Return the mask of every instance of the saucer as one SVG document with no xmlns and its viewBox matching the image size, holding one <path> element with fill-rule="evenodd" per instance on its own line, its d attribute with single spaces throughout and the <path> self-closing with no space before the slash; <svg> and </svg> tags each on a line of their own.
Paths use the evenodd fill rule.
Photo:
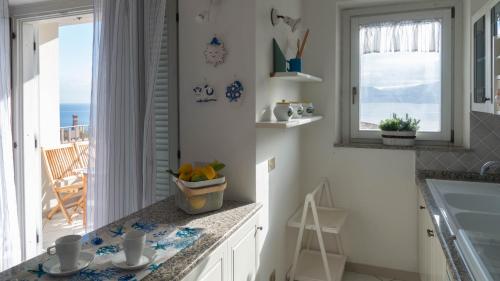
<svg viewBox="0 0 500 281">
<path fill-rule="evenodd" d="M 156 256 L 156 251 L 152 249 L 148 248 L 144 248 L 143 253 L 143 254 L 140 259 L 138 264 L 136 265 L 131 266 L 126 263 L 126 259 L 124 251 L 122 251 L 118 253 L 113 257 L 111 261 L 114 266 L 124 270 L 135 270 L 144 268 L 152 262 Z"/>
<path fill-rule="evenodd" d="M 48 260 L 42 265 L 42 269 L 48 274 L 54 276 L 66 276 L 74 274 L 87 267 L 88 267 L 93 260 L 95 256 L 91 253 L 81 252 L 79 258 L 77 262 L 77 267 L 72 270 L 62 272 L 60 268 L 60 263 L 58 257 L 53 257 Z"/>
</svg>

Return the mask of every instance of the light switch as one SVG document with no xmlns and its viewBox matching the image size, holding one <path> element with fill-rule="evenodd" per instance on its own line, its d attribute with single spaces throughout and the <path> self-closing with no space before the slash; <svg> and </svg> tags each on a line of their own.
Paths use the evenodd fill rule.
<svg viewBox="0 0 500 281">
<path fill-rule="evenodd" d="M 274 157 L 268 160 L 268 172 L 270 172 L 275 169 L 275 157 Z"/>
</svg>

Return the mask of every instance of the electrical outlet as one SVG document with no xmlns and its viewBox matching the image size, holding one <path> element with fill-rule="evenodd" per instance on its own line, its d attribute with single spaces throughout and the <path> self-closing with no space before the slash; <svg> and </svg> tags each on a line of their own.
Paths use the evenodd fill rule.
<svg viewBox="0 0 500 281">
<path fill-rule="evenodd" d="M 274 157 L 268 160 L 268 172 L 270 172 L 275 169 L 275 163 L 276 165 L 275 157 Z"/>
<path fill-rule="evenodd" d="M 269 278 L 269 281 L 276 281 L 276 272 L 274 269 Z"/>
</svg>

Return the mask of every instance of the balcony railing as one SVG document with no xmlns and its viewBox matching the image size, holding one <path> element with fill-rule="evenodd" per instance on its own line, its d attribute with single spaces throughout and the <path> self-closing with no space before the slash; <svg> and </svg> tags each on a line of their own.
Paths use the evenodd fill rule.
<svg viewBox="0 0 500 281">
<path fill-rule="evenodd" d="M 89 126 L 87 125 L 76 125 L 78 126 L 74 126 L 62 127 L 60 129 L 60 139 L 61 143 L 65 143 L 88 140 L 89 134 Z"/>
</svg>

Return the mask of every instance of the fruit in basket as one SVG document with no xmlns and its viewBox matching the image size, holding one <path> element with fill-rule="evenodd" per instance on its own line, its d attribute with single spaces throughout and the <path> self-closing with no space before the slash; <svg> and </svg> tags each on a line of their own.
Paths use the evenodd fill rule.
<svg viewBox="0 0 500 281">
<path fill-rule="evenodd" d="M 206 204 L 206 198 L 202 196 L 197 196 L 189 199 L 189 202 L 191 206 L 194 210 L 197 210 L 203 208 Z"/>
<path fill-rule="evenodd" d="M 216 172 L 217 172 L 223 169 L 224 167 L 225 169 L 225 164 L 222 163 L 216 160 L 209 164 Z"/>
<path fill-rule="evenodd" d="M 202 171 L 205 176 L 208 180 L 212 180 L 212 179 L 216 178 L 217 174 L 217 173 L 212 166 L 208 165 L 204 167 L 203 167 Z"/>
<path fill-rule="evenodd" d="M 184 181 L 190 181 L 192 176 L 193 175 L 189 172 L 190 173 L 183 173 L 179 175 L 179 179 L 180 179 Z"/>
<path fill-rule="evenodd" d="M 176 173 L 171 170 L 168 170 L 169 173 L 183 181 L 192 182 L 197 182 L 211 180 L 221 177 L 218 172 L 224 168 L 226 165 L 218 161 L 214 161 L 210 163 L 203 166 L 194 166 L 190 163 L 186 163 L 182 164 Z"/>
<path fill-rule="evenodd" d="M 178 171 L 178 172 L 180 175 L 185 174 L 189 174 L 193 171 L 193 167 L 191 163 L 185 163 L 181 165 Z"/>
<path fill-rule="evenodd" d="M 206 175 L 201 174 L 193 174 L 193 176 L 192 176 L 190 181 L 192 182 L 196 182 L 205 181 L 209 179 L 205 176 Z"/>
</svg>

